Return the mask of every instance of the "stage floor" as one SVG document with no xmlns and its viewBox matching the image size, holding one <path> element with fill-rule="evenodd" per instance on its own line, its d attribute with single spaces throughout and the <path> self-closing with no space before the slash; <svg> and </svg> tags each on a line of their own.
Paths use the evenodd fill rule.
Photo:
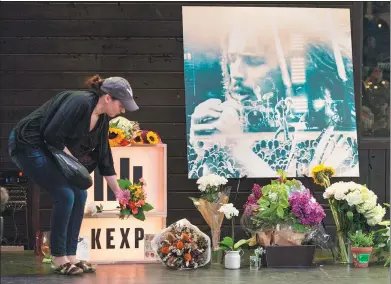
<svg viewBox="0 0 391 284">
<path fill-rule="evenodd" d="M 344 266 L 325 265 L 310 269 L 278 269 L 262 268 L 257 271 L 250 271 L 248 267 L 244 267 L 239 270 L 227 270 L 222 267 L 211 266 L 192 271 L 180 271 L 170 270 L 159 264 L 107 265 L 99 265 L 96 274 L 87 274 L 80 276 L 64 276 L 52 274 L 48 264 L 42 264 L 40 258 L 36 258 L 31 251 L 13 253 L 1 253 L 1 284 L 61 284 L 133 284 L 185 284 L 189 283 L 216 284 L 228 283 L 237 284 L 247 284 L 251 283 L 264 284 L 285 284 L 289 283 L 296 284 L 331 284 L 335 283 L 342 284 L 385 284 L 390 283 L 389 268 L 385 268 L 380 265 L 371 266 L 367 269 L 356 269 L 352 267 Z"/>
</svg>

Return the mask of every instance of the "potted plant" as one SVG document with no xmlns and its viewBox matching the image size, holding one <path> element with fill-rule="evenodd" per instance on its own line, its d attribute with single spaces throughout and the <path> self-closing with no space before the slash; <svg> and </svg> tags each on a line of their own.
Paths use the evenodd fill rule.
<svg viewBox="0 0 391 284">
<path fill-rule="evenodd" d="M 353 234 L 349 234 L 349 239 L 351 243 L 351 251 L 353 256 L 354 262 L 354 266 L 357 268 L 364 268 L 368 267 L 368 265 L 371 255 L 373 248 L 374 234 L 373 232 L 366 234 L 365 234 L 361 231 L 357 231 L 357 232 Z"/>
<path fill-rule="evenodd" d="M 240 247 L 249 242 L 249 240 L 245 240 L 243 239 L 235 243 L 234 242 L 234 231 L 235 233 L 234 224 L 234 220 L 233 216 L 238 216 L 239 212 L 233 205 L 232 203 L 228 203 L 230 204 L 225 204 L 220 207 L 219 212 L 223 213 L 227 219 L 231 219 L 232 233 L 232 237 L 225 237 L 220 243 L 219 249 L 225 252 L 225 259 L 224 257 L 225 268 L 230 269 L 239 269 L 241 261 L 241 252 L 243 252 Z"/>
</svg>

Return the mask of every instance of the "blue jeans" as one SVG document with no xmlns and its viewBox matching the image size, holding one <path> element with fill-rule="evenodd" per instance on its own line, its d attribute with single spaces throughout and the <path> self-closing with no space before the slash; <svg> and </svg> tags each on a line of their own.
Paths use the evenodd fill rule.
<svg viewBox="0 0 391 284">
<path fill-rule="evenodd" d="M 85 205 L 87 197 L 87 191 L 72 187 L 59 169 L 48 150 L 41 148 L 35 148 L 23 143 L 16 143 L 15 138 L 15 132 L 12 131 L 9 138 L 8 148 L 11 158 L 18 167 L 22 170 L 24 174 L 41 188 L 45 190 L 51 194 L 53 202 L 53 208 L 51 214 L 51 232 L 50 243 L 52 256 L 57 256 L 76 255 L 79 234 L 84 212 Z"/>
</svg>

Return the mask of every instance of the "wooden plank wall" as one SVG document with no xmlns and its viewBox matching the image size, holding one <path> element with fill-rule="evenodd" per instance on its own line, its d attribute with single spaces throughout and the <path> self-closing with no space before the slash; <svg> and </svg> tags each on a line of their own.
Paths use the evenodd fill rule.
<svg viewBox="0 0 391 284">
<path fill-rule="evenodd" d="M 184 83 L 183 68 L 182 24 L 181 6 L 185 3 L 79 3 L 20 3 L 2 2 L 0 8 L 0 171 L 15 168 L 7 155 L 7 136 L 16 122 L 61 90 L 82 88 L 83 80 L 88 76 L 98 73 L 104 77 L 114 75 L 123 76 L 129 79 L 140 107 L 139 112 L 125 115 L 130 119 L 139 121 L 143 129 L 154 129 L 160 133 L 164 142 L 168 144 L 168 224 L 185 217 L 206 231 L 207 227 L 201 216 L 195 209 L 188 197 L 198 195 L 195 180 L 187 180 Z M 388 148 L 371 150 L 368 147 L 360 150 L 361 166 L 361 181 L 366 183 L 377 192 L 381 201 L 389 200 L 389 144 Z M 51 199 L 45 192 L 41 192 L 39 211 L 41 230 L 49 230 Z M 243 182 L 235 205 L 240 209 L 245 201 L 253 183 L 266 184 L 268 180 L 247 180 Z M 299 5 L 310 7 L 352 7 L 352 2 L 319 3 L 307 2 Z M 253 3 L 243 5 L 267 5 L 298 6 L 294 2 L 265 4 Z M 325 223 L 332 232 L 332 218 L 329 213 Z M 322 189 L 317 188 L 316 196 L 321 200 Z M 353 34 L 359 34 L 358 29 L 362 28 L 353 26 Z M 223 228 L 223 235 L 228 231 L 226 222 Z M 230 181 L 235 191 L 237 181 Z M 353 46 L 357 42 L 353 37 Z M 7 230 L 13 231 L 10 225 Z"/>
</svg>

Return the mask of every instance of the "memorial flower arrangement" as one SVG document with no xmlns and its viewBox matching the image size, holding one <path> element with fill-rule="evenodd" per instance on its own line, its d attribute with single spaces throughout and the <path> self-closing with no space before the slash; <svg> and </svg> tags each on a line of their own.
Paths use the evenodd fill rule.
<svg viewBox="0 0 391 284">
<path fill-rule="evenodd" d="M 301 245 L 309 232 L 316 230 L 326 215 L 321 205 L 317 202 L 308 189 L 304 187 L 300 181 L 294 179 L 288 180 L 284 171 L 278 171 L 279 178 L 261 188 L 261 192 L 258 192 L 260 186 L 254 186 L 255 190 L 251 194 L 245 205 L 245 211 L 241 219 L 242 226 L 253 234 L 254 238 L 257 233 L 260 245 Z M 253 199 L 255 196 L 259 197 L 256 205 Z M 256 242 L 253 240 L 249 243 L 253 246 Z"/>
<path fill-rule="evenodd" d="M 133 183 L 126 179 L 119 179 L 118 182 L 119 186 L 121 189 L 119 193 L 117 193 L 116 197 L 120 205 L 114 210 L 104 210 L 102 203 L 98 206 L 93 202 L 92 202 L 86 206 L 86 215 L 94 216 L 105 211 L 115 211 L 119 210 L 119 218 L 121 219 L 128 218 L 132 216 L 137 219 L 143 221 L 145 220 L 145 215 L 144 213 L 153 209 L 153 206 L 146 201 L 146 194 L 145 190 L 146 184 L 145 180 L 141 178 L 138 183 Z"/>
<path fill-rule="evenodd" d="M 314 182 L 325 187 L 325 191 L 322 196 L 327 199 L 336 225 L 338 247 L 337 260 L 343 263 L 347 263 L 348 259 L 348 254 L 345 243 L 349 233 L 353 233 L 359 231 L 369 232 L 373 226 L 377 225 L 382 221 L 385 214 L 385 209 L 381 205 L 377 204 L 377 198 L 376 194 L 365 186 L 354 182 L 338 182 L 331 184 L 330 179 L 335 173 L 334 169 L 320 164 L 312 169 L 312 175 Z"/>
<path fill-rule="evenodd" d="M 159 134 L 154 131 L 148 130 L 141 130 L 136 133 L 134 138 L 129 142 L 132 144 L 140 145 L 147 144 L 157 144 L 162 143 L 161 136 L 160 138 Z"/>
<path fill-rule="evenodd" d="M 143 213 L 153 209 L 152 205 L 146 202 L 146 195 L 145 188 L 146 184 L 145 180 L 141 178 L 138 183 L 132 183 L 127 179 L 121 179 L 117 181 L 121 189 L 121 190 L 116 196 L 119 202 L 120 216 L 121 219 L 128 218 L 132 216 L 137 219 L 143 221 L 145 220 L 145 214 Z"/>
<path fill-rule="evenodd" d="M 186 219 L 182 219 L 155 235 L 155 236 L 151 243 L 152 247 L 156 252 L 160 258 L 163 264 L 169 267 L 179 269 L 194 269 L 206 265 L 210 260 L 210 240 L 208 236 L 200 231 L 197 227 L 193 225 Z"/>
<path fill-rule="evenodd" d="M 118 117 L 111 120 L 109 124 L 109 141 L 110 147 L 128 146 L 134 138 L 139 130 L 140 130 L 138 122 L 134 121 L 130 121 L 123 117 Z"/>
<path fill-rule="evenodd" d="M 211 229 L 212 241 L 212 251 L 215 252 L 219 251 L 219 247 L 221 228 L 224 216 L 224 213 L 219 211 L 221 206 L 228 203 L 230 191 L 230 187 L 225 187 L 228 181 L 226 178 L 219 176 L 215 174 L 210 174 L 201 177 L 197 180 L 198 188 L 201 193 L 199 198 L 190 197 L 190 198 L 197 209 L 201 214 L 208 225 Z"/>
</svg>

